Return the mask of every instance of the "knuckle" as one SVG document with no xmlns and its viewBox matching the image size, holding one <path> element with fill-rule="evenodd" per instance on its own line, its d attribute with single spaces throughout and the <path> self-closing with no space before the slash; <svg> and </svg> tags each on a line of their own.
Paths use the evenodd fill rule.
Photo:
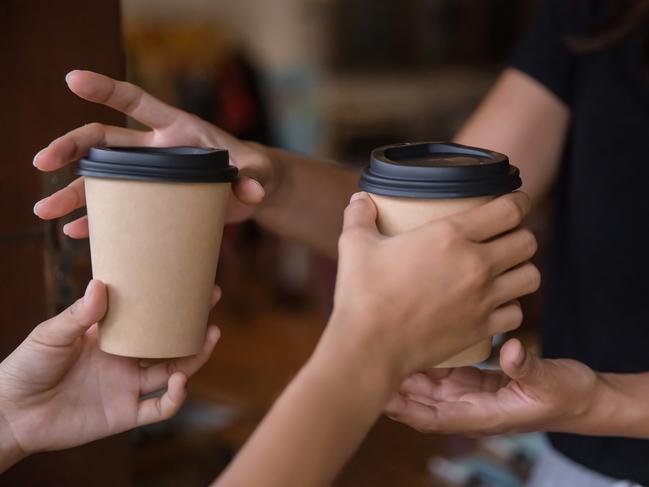
<svg viewBox="0 0 649 487">
<path fill-rule="evenodd" d="M 508 330 L 518 328 L 522 324 L 524 317 L 522 309 L 520 306 L 513 305 L 511 308 L 509 322 L 507 325 Z"/>
<path fill-rule="evenodd" d="M 461 233 L 457 224 L 453 221 L 449 219 L 446 219 L 435 224 L 435 238 L 438 245 L 442 248 L 446 249 L 455 247 L 461 237 Z"/>
<path fill-rule="evenodd" d="M 143 91 L 137 86 L 132 83 L 128 82 L 124 82 L 123 86 L 128 94 L 124 106 L 124 111 L 129 112 L 134 111 L 140 103 L 143 93 Z"/>
<path fill-rule="evenodd" d="M 84 320 L 83 321 L 82 304 L 82 298 L 76 301 L 64 311 L 64 319 L 74 324 L 82 325 Z"/>
<path fill-rule="evenodd" d="M 534 234 L 528 229 L 524 229 L 522 235 L 523 240 L 524 242 L 524 246 L 526 250 L 526 254 L 530 257 L 534 256 L 538 248 L 538 243 L 536 238 Z"/>
<path fill-rule="evenodd" d="M 529 289 L 533 292 L 539 289 L 542 281 L 542 277 L 540 271 L 536 266 L 532 264 L 528 264 L 526 272 L 528 273 L 527 279 L 529 287 Z"/>
<path fill-rule="evenodd" d="M 178 121 L 184 125 L 189 126 L 195 126 L 202 127 L 206 124 L 205 120 L 194 114 L 186 112 L 181 112 L 178 116 Z"/>
<path fill-rule="evenodd" d="M 531 230 L 525 229 L 525 233 L 527 240 L 526 246 L 527 248 L 527 252 L 530 257 L 534 256 L 539 248 L 539 244 Z"/>
<path fill-rule="evenodd" d="M 347 219 L 351 218 L 355 213 L 359 211 L 358 201 L 352 201 L 347 204 L 347 205 L 344 210 L 344 218 Z"/>
<path fill-rule="evenodd" d="M 73 321 L 77 321 L 79 317 L 80 311 L 80 302 L 81 301 L 77 300 L 72 305 L 67 308 L 66 313 L 66 317 L 71 320 Z"/>
<path fill-rule="evenodd" d="M 522 324 L 523 318 L 523 313 L 521 307 L 519 306 L 512 305 L 507 307 L 506 311 L 504 310 L 500 313 L 493 315 L 489 322 L 489 333 L 493 335 L 507 332 L 518 328 Z"/>
<path fill-rule="evenodd" d="M 78 183 L 75 183 L 76 180 L 69 184 L 68 184 L 65 191 L 67 196 L 71 201 L 72 205 L 76 208 L 82 206 L 83 202 L 82 198 L 82 194 L 76 187 Z"/>
<path fill-rule="evenodd" d="M 87 131 L 94 135 L 99 135 L 103 133 L 105 128 L 103 124 L 98 122 L 93 122 L 86 124 L 85 127 Z"/>
<path fill-rule="evenodd" d="M 174 107 L 170 107 L 168 108 L 176 113 L 176 123 L 178 127 L 184 127 L 191 128 L 191 130 L 205 130 L 206 126 L 209 124 L 199 116 L 192 113 L 183 112 L 182 110 L 178 110 Z M 201 137 L 201 141 L 205 146 L 224 145 L 223 143 L 216 143 L 212 137 L 209 136 L 205 137 Z M 209 132 L 213 132 L 215 127 L 211 124 L 208 129 Z M 225 145 L 226 149 L 229 146 Z M 135 106 L 134 104 L 131 109 Z M 232 165 L 233 161 L 230 162 Z"/>
<path fill-rule="evenodd" d="M 524 212 L 523 208 L 516 203 L 517 202 L 510 198 L 503 198 L 500 203 L 506 220 L 510 225 L 514 226 L 518 226 L 522 221 L 524 216 Z"/>
<path fill-rule="evenodd" d="M 43 341 L 47 336 L 47 330 L 51 323 L 52 319 L 43 322 L 39 324 L 35 327 L 33 329 L 29 334 L 29 338 L 38 342 Z"/>
<path fill-rule="evenodd" d="M 360 240 L 362 236 L 362 230 L 357 227 L 353 226 L 344 230 L 340 236 L 338 242 L 339 248 L 343 249 L 352 246 L 356 245 Z"/>
<path fill-rule="evenodd" d="M 351 201 L 353 202 L 348 203 L 344 210 L 344 216 L 347 217 L 355 211 L 355 201 Z"/>
<path fill-rule="evenodd" d="M 519 327 L 522 323 L 524 316 L 521 307 L 517 306 L 512 306 L 510 312 L 509 321 L 507 324 L 508 329 L 513 329 Z"/>
</svg>

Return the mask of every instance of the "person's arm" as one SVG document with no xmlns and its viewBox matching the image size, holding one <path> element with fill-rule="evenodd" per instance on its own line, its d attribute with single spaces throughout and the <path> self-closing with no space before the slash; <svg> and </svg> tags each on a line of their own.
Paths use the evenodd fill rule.
<svg viewBox="0 0 649 487">
<path fill-rule="evenodd" d="M 405 423 L 422 432 L 470 434 L 474 436 L 539 431 L 571 433 L 586 435 L 649 438 L 649 373 L 624 374 L 598 373 L 578 361 L 567 359 L 542 359 L 525 350 L 518 340 L 512 339 L 502 347 L 500 355 L 501 371 L 484 371 L 468 367 L 456 369 L 440 369 L 414 374 L 402 384 L 399 393 L 389 402 L 386 412 L 392 418 Z"/>
<path fill-rule="evenodd" d="M 272 487 L 329 485 L 378 417 L 385 403 L 403 378 L 413 371 L 432 366 L 488 336 L 517 327 L 522 319 L 520 308 L 514 301 L 517 297 L 535 291 L 539 284 L 538 270 L 525 262 L 535 251 L 534 239 L 527 230 L 515 230 L 529 209 L 528 199 L 520 193 L 508 195 L 465 213 L 437 221 L 396 237 L 383 238 L 376 227 L 376 208 L 368 196 L 362 193 L 355 197 L 345 212 L 333 313 L 313 356 L 284 392 L 248 442 L 216 483 L 218 487 L 249 486 Z M 385 278 L 385 268 L 391 268 L 390 279 Z"/>
<path fill-rule="evenodd" d="M 235 198 L 227 221 L 237 221 L 252 217 L 273 232 L 305 243 L 330 256 L 337 255 L 336 242 L 342 226 L 342 211 L 352 193 L 357 190 L 358 172 L 334 163 L 241 141 L 208 123 L 159 101 L 136 86 L 87 71 L 74 71 L 67 76 L 68 85 L 75 94 L 89 101 L 103 104 L 120 111 L 150 127 L 150 132 L 91 124 L 76 129 L 55 140 L 35 156 L 34 163 L 42 171 L 54 171 L 86 155 L 90 147 L 97 145 L 148 146 L 195 145 L 227 148 L 230 152 L 232 162 L 239 167 L 242 177 L 233 187 Z M 568 120 L 567 106 L 541 84 L 517 70 L 510 69 L 505 71 L 479 108 L 456 137 L 457 142 L 494 149 L 509 155 L 513 163 L 521 168 L 525 190 L 535 199 L 546 191 L 557 171 Z M 79 178 L 65 188 L 36 204 L 35 213 L 43 219 L 58 218 L 86 204 L 83 178 Z M 67 225 L 64 230 L 71 238 L 85 238 L 88 234 L 87 219 L 83 217 Z"/>
<path fill-rule="evenodd" d="M 524 191 L 535 201 L 546 195 L 555 179 L 559 168 L 568 126 L 570 112 L 568 106 L 547 88 L 533 78 L 513 67 L 505 70 L 477 109 L 466 122 L 454 139 L 458 143 L 491 149 L 508 155 L 511 162 L 521 170 Z"/>
<path fill-rule="evenodd" d="M 649 372 L 644 373 L 628 374 L 596 373 L 597 380 L 593 391 L 591 404 L 581 419 L 577 421 L 570 429 L 577 433 L 582 434 L 601 436 L 617 436 L 649 439 Z"/>
<path fill-rule="evenodd" d="M 326 486 L 331 484 L 335 476 L 358 446 L 381 413 L 383 407 L 398 384 L 399 377 L 389 372 L 380 363 L 380 357 L 372 356 L 362 349 L 352 350 L 341 347 L 333 350 L 325 346 L 318 350 L 289 385 L 239 454 L 216 483 L 216 487 L 247 486 Z"/>
<path fill-rule="evenodd" d="M 517 69 L 509 68 L 504 71 L 477 109 L 466 122 L 454 139 L 458 143 L 487 148 L 506 154 L 521 171 L 523 189 L 534 201 L 545 196 L 555 179 L 559 168 L 569 120 L 569 110 L 566 104 L 541 83 Z M 329 255 L 335 255 L 336 241 L 342 225 L 342 211 L 350 195 L 357 190 L 358 172 L 335 163 L 306 157 L 278 149 L 266 148 L 266 152 L 277 173 L 276 189 L 271 189 L 268 200 L 261 205 L 255 216 L 262 225 L 283 236 L 301 241 Z"/>
<path fill-rule="evenodd" d="M 218 329 L 212 326 L 208 328 L 203 349 L 198 355 L 160 362 L 145 368 L 136 359 L 108 354 L 99 350 L 97 322 L 105 314 L 107 306 L 107 293 L 105 285 L 98 281 L 91 281 L 84 296 L 60 314 L 38 325 L 18 347 L 0 363 L 0 474 L 23 457 L 39 452 L 73 447 L 140 426 L 168 419 L 176 413 L 182 405 L 186 396 L 186 380 L 207 361 L 219 337 Z M 219 299 L 220 290 L 215 288 L 213 303 Z"/>
<path fill-rule="evenodd" d="M 303 242 L 330 256 L 336 256 L 336 243 L 342 224 L 342 212 L 349 197 L 356 189 L 358 174 L 335 163 L 313 159 L 277 149 L 267 148 L 255 143 L 241 141 L 209 123 L 157 100 L 137 86 L 88 71 L 73 71 L 65 77 L 69 88 L 81 98 L 113 108 L 133 118 L 151 129 L 143 131 L 92 123 L 73 130 L 53 141 L 34 157 L 34 166 L 43 171 L 54 171 L 81 158 L 94 146 L 148 146 L 159 147 L 181 145 L 224 148 L 229 151 L 231 162 L 240 169 L 241 178 L 233 185 L 234 198 L 228 216 L 228 223 L 256 216 L 262 225 L 277 233 Z M 38 202 L 33 211 L 43 219 L 59 218 L 85 205 L 85 191 L 83 178 L 78 178 L 65 188 Z M 88 234 L 87 217 L 82 217 L 66 225 L 63 231 L 72 238 L 86 238 Z"/>
<path fill-rule="evenodd" d="M 335 257 L 337 253 L 337 243 L 342 227 L 343 212 L 350 196 L 358 190 L 358 171 L 332 161 L 320 160 L 279 149 L 266 147 L 264 151 L 268 156 L 276 170 L 275 188 L 271 188 L 265 201 L 259 207 L 254 216 L 261 225 L 283 237 L 303 242 L 328 256 Z"/>
</svg>

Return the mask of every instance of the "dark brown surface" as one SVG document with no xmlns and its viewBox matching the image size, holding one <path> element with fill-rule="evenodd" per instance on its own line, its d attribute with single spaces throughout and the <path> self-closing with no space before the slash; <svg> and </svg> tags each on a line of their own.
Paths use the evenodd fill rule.
<svg viewBox="0 0 649 487">
<path fill-rule="evenodd" d="M 0 107 L 0 154 L 2 173 L 0 180 L 0 280 L 0 357 L 9 353 L 32 327 L 82 292 L 77 283 L 88 279 L 85 243 L 80 252 L 69 252 L 69 244 L 61 239 L 57 227 L 40 223 L 31 211 L 35 202 L 44 194 L 69 181 L 70 171 L 62 171 L 52 176 L 42 177 L 31 165 L 33 155 L 56 137 L 75 127 L 91 121 L 99 121 L 122 124 L 124 119 L 115 114 L 77 99 L 67 91 L 64 75 L 73 68 L 90 68 L 121 78 L 124 73 L 118 0 L 70 0 L 62 3 L 45 0 L 4 0 L 0 9 Z M 25 486 L 130 485 L 130 452 L 123 436 L 70 451 L 40 455 L 19 464 L 0 478 L 0 484 Z"/>
</svg>

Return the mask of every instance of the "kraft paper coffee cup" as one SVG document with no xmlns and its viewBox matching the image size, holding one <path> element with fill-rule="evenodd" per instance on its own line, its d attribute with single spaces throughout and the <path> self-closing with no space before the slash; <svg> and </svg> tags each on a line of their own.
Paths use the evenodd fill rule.
<svg viewBox="0 0 649 487">
<path fill-rule="evenodd" d="M 231 191 L 231 182 L 237 178 L 237 169 L 230 164 L 227 150 L 186 147 L 158 148 L 113 148 L 91 148 L 88 157 L 79 162 L 78 173 L 84 176 L 87 204 L 93 277 L 104 282 L 108 289 L 108 312 L 99 325 L 99 345 L 103 351 L 117 355 L 145 358 L 165 358 L 192 355 L 200 351 L 204 341 L 225 215 Z"/>
<path fill-rule="evenodd" d="M 393 236 L 413 229 L 431 221 L 481 205 L 493 198 L 513 191 L 521 186 L 519 170 L 510 164 L 507 156 L 488 150 L 451 143 L 424 142 L 400 144 L 381 147 L 373 151 L 370 164 L 362 174 L 359 187 L 370 194 L 378 209 L 378 227 L 383 234 Z M 491 339 L 486 339 L 435 367 L 457 367 L 476 364 L 487 359 L 491 352 Z"/>
</svg>

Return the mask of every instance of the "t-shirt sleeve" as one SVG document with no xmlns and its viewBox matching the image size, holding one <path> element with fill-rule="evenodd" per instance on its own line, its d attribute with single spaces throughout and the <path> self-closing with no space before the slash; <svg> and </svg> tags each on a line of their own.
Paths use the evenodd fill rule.
<svg viewBox="0 0 649 487">
<path fill-rule="evenodd" d="M 573 76 L 575 56 L 570 50 L 566 43 L 565 14 L 565 0 L 544 0 L 538 10 L 529 28 L 520 41 L 509 61 L 509 66 L 517 69 L 527 74 L 542 84 L 567 104 L 571 104 L 572 98 Z"/>
</svg>

